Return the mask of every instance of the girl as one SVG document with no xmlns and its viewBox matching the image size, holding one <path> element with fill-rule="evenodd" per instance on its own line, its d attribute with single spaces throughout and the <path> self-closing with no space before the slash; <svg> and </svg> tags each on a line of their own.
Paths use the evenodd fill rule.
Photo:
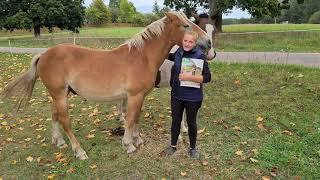
<svg viewBox="0 0 320 180">
<path fill-rule="evenodd" d="M 198 38 L 197 33 L 191 31 L 187 31 L 184 35 L 182 46 L 174 54 L 170 54 L 168 59 L 174 61 L 174 64 L 171 71 L 171 75 L 170 86 L 172 87 L 171 94 L 171 108 L 172 114 L 171 137 L 171 145 L 162 152 L 166 155 L 171 155 L 176 152 L 176 148 L 178 137 L 180 133 L 180 127 L 182 119 L 182 115 L 185 108 L 186 109 L 188 128 L 188 132 L 190 143 L 190 148 L 189 153 L 190 157 L 198 159 L 201 156 L 196 148 L 197 129 L 197 125 L 196 121 L 197 113 L 202 103 L 203 98 L 202 83 L 206 83 L 211 81 L 211 74 L 208 65 L 206 61 L 206 57 L 202 49 L 196 46 L 196 42 Z M 181 66 L 183 58 L 199 59 L 203 59 L 203 64 L 202 73 L 194 75 L 181 72 Z M 191 87 L 181 86 L 181 81 L 189 81 L 201 84 L 199 88 Z"/>
</svg>

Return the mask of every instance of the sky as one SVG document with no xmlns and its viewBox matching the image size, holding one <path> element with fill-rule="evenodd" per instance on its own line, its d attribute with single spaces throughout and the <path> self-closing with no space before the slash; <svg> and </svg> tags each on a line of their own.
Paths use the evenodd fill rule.
<svg viewBox="0 0 320 180">
<path fill-rule="evenodd" d="M 128 1 L 132 2 L 139 12 L 145 13 L 152 12 L 152 7 L 154 3 L 154 0 L 130 0 Z M 241 9 L 233 8 L 230 13 L 226 14 L 223 14 L 223 18 L 238 18 L 236 19 L 245 18 L 250 18 L 251 16 L 248 12 L 240 10 Z M 163 4 L 164 0 L 157 0 L 158 3 L 160 7 L 163 7 Z M 85 0 L 85 6 L 89 6 L 89 4 L 93 1 L 91 0 Z M 109 5 L 109 0 L 104 0 L 105 4 Z M 199 13 L 204 12 L 208 12 L 204 10 L 200 10 L 198 11 Z"/>
</svg>

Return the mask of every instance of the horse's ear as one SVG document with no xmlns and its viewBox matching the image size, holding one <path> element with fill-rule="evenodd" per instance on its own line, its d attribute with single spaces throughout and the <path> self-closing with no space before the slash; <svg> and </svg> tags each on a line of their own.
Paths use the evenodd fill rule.
<svg viewBox="0 0 320 180">
<path fill-rule="evenodd" d="M 165 16 L 171 21 L 173 21 L 176 17 L 173 13 L 169 12 L 165 12 Z"/>
</svg>

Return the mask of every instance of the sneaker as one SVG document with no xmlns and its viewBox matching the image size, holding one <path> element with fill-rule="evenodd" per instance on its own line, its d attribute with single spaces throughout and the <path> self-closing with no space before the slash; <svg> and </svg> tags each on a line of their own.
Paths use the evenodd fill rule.
<svg viewBox="0 0 320 180">
<path fill-rule="evenodd" d="M 200 159 L 200 154 L 197 149 L 193 148 L 194 149 L 190 149 L 189 152 L 190 157 L 194 159 Z"/>
<path fill-rule="evenodd" d="M 165 156 L 169 156 L 173 155 L 176 151 L 177 149 L 175 147 L 169 146 L 164 150 L 163 150 L 161 154 Z"/>
</svg>

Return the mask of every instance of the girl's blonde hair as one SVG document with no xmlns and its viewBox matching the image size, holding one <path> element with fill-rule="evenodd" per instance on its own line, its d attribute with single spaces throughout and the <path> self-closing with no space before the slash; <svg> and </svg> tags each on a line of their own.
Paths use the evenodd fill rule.
<svg viewBox="0 0 320 180">
<path fill-rule="evenodd" d="M 196 32 L 192 30 L 189 30 L 185 32 L 185 36 L 186 34 L 191 35 L 194 37 L 194 38 L 196 42 L 199 36 L 197 32 L 196 34 Z"/>
</svg>

